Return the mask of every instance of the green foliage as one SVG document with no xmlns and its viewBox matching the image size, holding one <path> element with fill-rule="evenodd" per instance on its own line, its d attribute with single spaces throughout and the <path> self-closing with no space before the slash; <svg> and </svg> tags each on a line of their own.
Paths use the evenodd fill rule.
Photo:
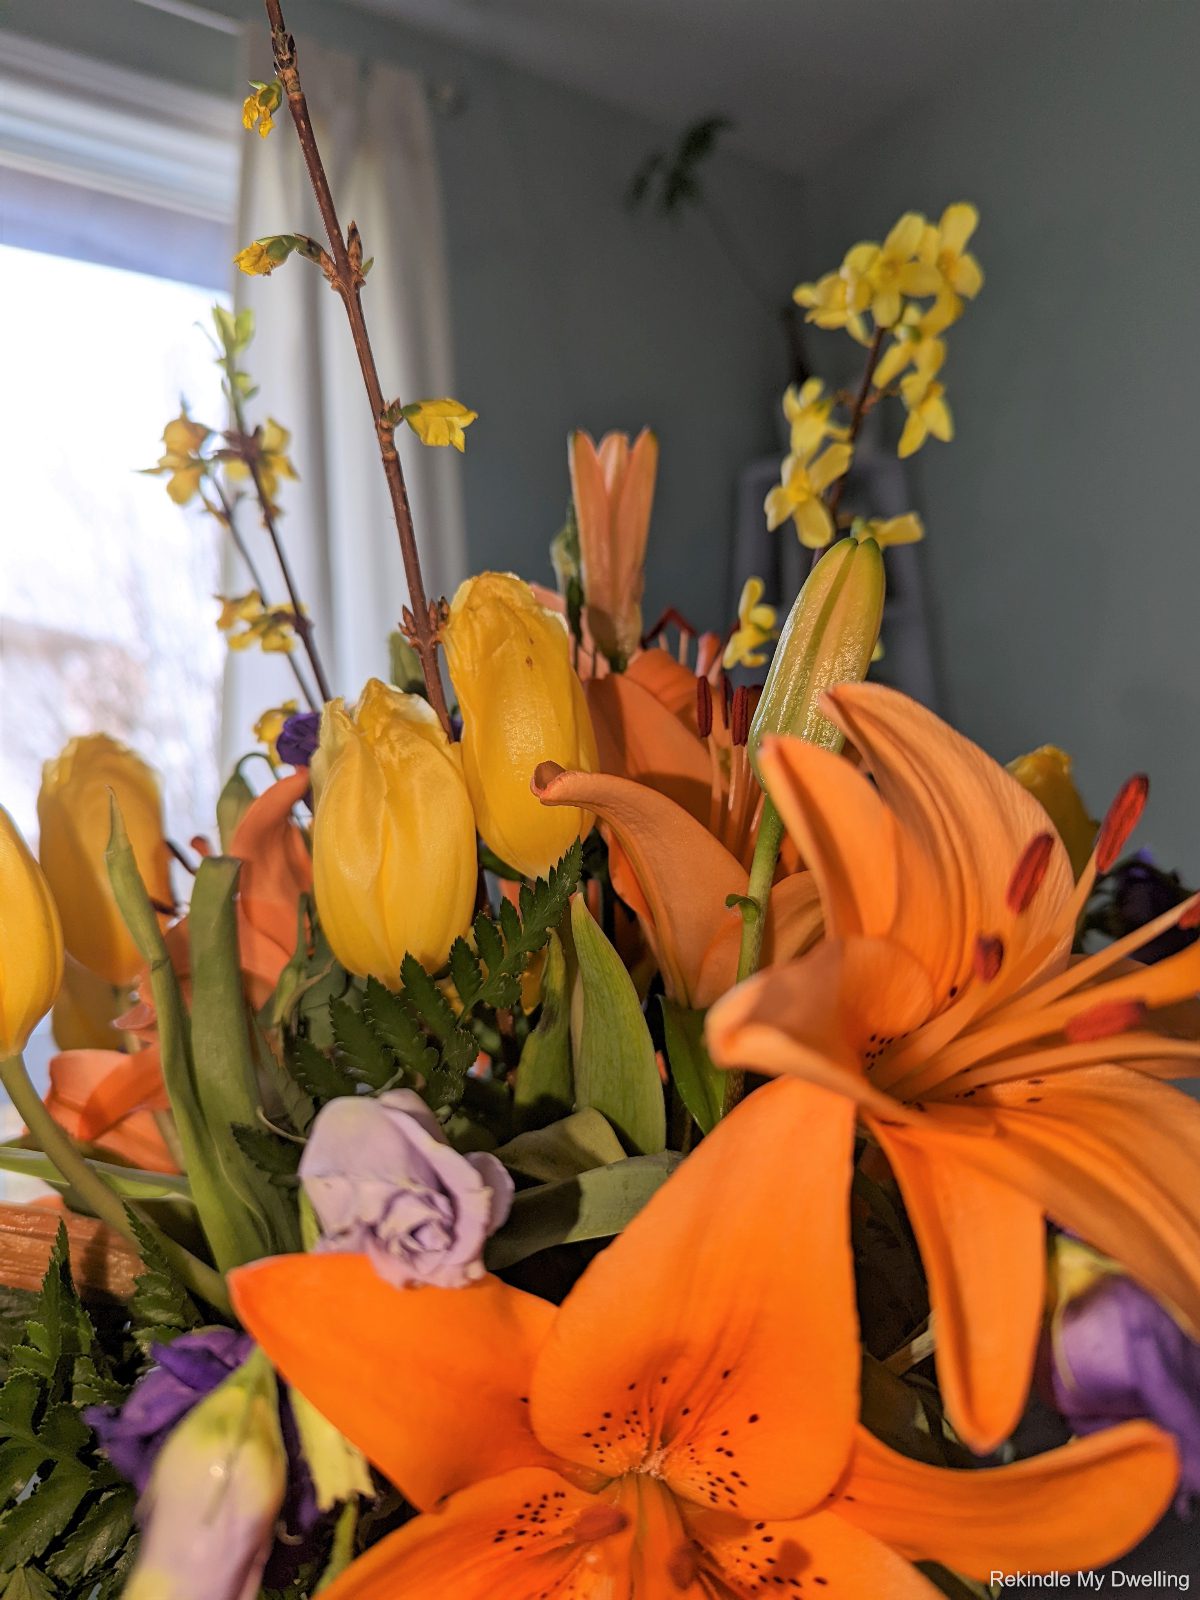
<svg viewBox="0 0 1200 1600">
<path fill-rule="evenodd" d="M 147 1353 L 152 1344 L 168 1344 L 181 1334 L 199 1326 L 203 1319 L 188 1291 L 173 1272 L 152 1235 L 131 1215 L 130 1220 L 136 1234 L 145 1271 L 136 1279 L 130 1310 L 133 1337 L 141 1350 Z"/>
<path fill-rule="evenodd" d="M 125 1394 L 92 1321 L 76 1294 L 70 1273 L 66 1230 L 60 1229 L 41 1290 L 21 1340 L 10 1352 L 8 1377 L 0 1393 L 0 1593 L 8 1600 L 90 1600 L 105 1600 L 120 1588 L 132 1557 L 134 1492 L 98 1453 L 94 1436 L 80 1413 L 86 1405 L 118 1401 Z"/>
<path fill-rule="evenodd" d="M 369 978 L 362 990 L 331 1001 L 328 1011 L 333 1051 L 320 1050 L 310 1038 L 301 1036 L 289 1046 L 288 1065 L 297 1082 L 318 1104 L 366 1088 L 375 1093 L 404 1083 L 418 1088 L 433 1109 L 454 1108 L 462 1099 L 469 1069 L 480 1052 L 480 1036 L 494 1034 L 494 1013 L 519 1007 L 521 975 L 563 917 L 581 872 L 581 849 L 577 842 L 545 879 L 521 887 L 518 907 L 504 901 L 496 918 L 480 912 L 473 926 L 474 947 L 461 937 L 450 951 L 447 975 L 429 973 L 411 954 L 404 957 L 397 991 Z M 444 990 L 443 976 L 449 976 L 456 1005 Z"/>
<path fill-rule="evenodd" d="M 733 126 L 728 118 L 718 115 L 700 119 L 684 129 L 672 151 L 656 151 L 649 155 L 635 172 L 626 194 L 626 203 L 632 211 L 648 201 L 662 215 L 678 214 L 689 202 L 700 203 L 704 199 L 698 171 L 712 154 L 722 134 Z"/>
<path fill-rule="evenodd" d="M 232 1129 L 233 1135 L 243 1154 L 273 1183 L 281 1187 L 293 1187 L 302 1150 L 301 1145 L 266 1128 L 234 1123 Z"/>
<path fill-rule="evenodd" d="M 687 1110 L 704 1134 L 710 1133 L 721 1116 L 727 1075 L 715 1067 L 705 1047 L 703 1035 L 705 1013 L 678 1005 L 665 997 L 661 998 L 666 1047 L 673 1082 Z"/>
</svg>

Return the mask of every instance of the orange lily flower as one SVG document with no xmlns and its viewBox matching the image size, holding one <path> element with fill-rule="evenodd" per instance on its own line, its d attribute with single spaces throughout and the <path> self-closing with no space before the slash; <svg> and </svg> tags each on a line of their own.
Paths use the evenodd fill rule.
<svg viewBox="0 0 1200 1600">
<path fill-rule="evenodd" d="M 644 564 L 658 460 L 657 436 L 645 427 L 631 446 L 627 433 L 606 433 L 598 448 L 589 434 L 577 429 L 569 438 L 569 466 L 578 527 L 587 627 L 598 647 L 616 664 L 624 664 L 639 647 L 642 629 L 641 601 L 644 587 Z"/>
<path fill-rule="evenodd" d="M 256 1009 L 267 1003 L 296 948 L 299 898 L 312 890 L 312 859 L 302 830 L 292 819 L 292 810 L 309 788 L 308 770 L 302 768 L 275 782 L 249 805 L 230 841 L 230 854 L 243 860 L 239 882 L 238 915 L 240 958 L 248 996 Z"/>
<path fill-rule="evenodd" d="M 847 1216 L 836 1178 L 850 1160 L 854 1119 L 833 1097 L 791 1082 L 768 1087 L 724 1121 L 582 1276 L 559 1308 L 489 1277 L 466 1289 L 394 1289 L 361 1256 L 322 1254 L 268 1260 L 237 1271 L 230 1281 L 238 1314 L 284 1375 L 424 1513 L 372 1549 L 327 1590 L 331 1600 L 737 1600 L 802 1591 L 854 1600 L 934 1600 L 939 1591 L 910 1563 L 930 1559 L 972 1572 L 1090 1566 L 1123 1552 L 1154 1523 L 1174 1489 L 1174 1445 L 1152 1425 L 1134 1422 L 1019 1465 L 985 1472 L 952 1472 L 904 1459 L 856 1425 L 859 1368 Z"/>
<path fill-rule="evenodd" d="M 847 761 L 796 740 L 776 739 L 762 755 L 768 789 L 819 885 L 827 939 L 801 961 L 757 975 L 715 1006 L 708 1019 L 708 1047 L 718 1065 L 802 1078 L 845 1097 L 886 1154 L 908 1208 L 929 1278 L 941 1388 L 956 1428 L 975 1451 L 989 1452 L 1013 1430 L 1027 1395 L 1043 1308 L 1045 1217 L 1084 1237 L 1168 1305 L 1194 1337 L 1200 1331 L 1200 1105 L 1155 1079 L 1179 1075 L 1200 1053 L 1200 1041 L 1165 1036 L 1175 1021 L 1163 1010 L 1159 1032 L 1146 1017 L 1200 989 L 1200 945 L 1153 966 L 1131 966 L 1124 958 L 1176 921 L 1198 916 L 1198 897 L 1096 954 L 1071 962 L 1073 933 L 1097 872 L 1111 867 L 1139 814 L 1145 780 L 1125 785 L 1077 887 L 1066 851 L 1042 808 L 1004 769 L 914 701 L 878 685 L 842 685 L 827 697 L 828 712 L 858 749 L 878 788 Z"/>
<path fill-rule="evenodd" d="M 156 1046 L 129 1053 L 100 1049 L 67 1050 L 52 1058 L 49 1069 L 50 1087 L 44 1101 L 55 1121 L 74 1138 L 123 1163 L 151 1171 L 175 1173 L 179 1170 L 154 1116 L 170 1109 Z"/>
</svg>

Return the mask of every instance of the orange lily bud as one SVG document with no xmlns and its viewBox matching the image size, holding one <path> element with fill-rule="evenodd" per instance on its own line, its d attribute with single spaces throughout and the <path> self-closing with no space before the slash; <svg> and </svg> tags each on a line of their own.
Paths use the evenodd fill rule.
<svg viewBox="0 0 1200 1600">
<path fill-rule="evenodd" d="M 658 438 L 648 429 L 643 429 L 631 447 L 628 434 L 612 431 L 603 437 L 598 448 L 587 433 L 577 429 L 569 437 L 569 463 L 578 530 L 588 631 L 598 647 L 619 670 L 639 646 L 642 630 L 641 600 L 644 586 L 644 563 L 658 462 Z"/>
<path fill-rule="evenodd" d="M 822 693 L 842 683 L 864 679 L 879 636 L 885 590 L 882 553 L 873 539 L 846 538 L 836 542 L 813 568 L 794 604 L 774 654 L 749 734 L 748 751 L 757 772 L 759 751 L 764 737 L 787 734 L 834 749 L 840 747 L 842 734 L 818 709 Z"/>
<path fill-rule="evenodd" d="M 395 985 L 406 952 L 433 971 L 444 963 L 454 940 L 466 930 L 473 910 L 477 873 L 475 826 L 457 747 L 449 742 L 427 702 L 371 679 L 351 713 L 340 698 L 327 704 L 311 773 L 315 798 L 313 837 L 314 890 L 321 925 L 337 957 L 349 971 Z"/>
<path fill-rule="evenodd" d="M 1076 878 L 1080 876 L 1089 859 L 1099 825 L 1089 814 L 1073 781 L 1071 759 L 1067 753 L 1050 744 L 1016 758 L 1008 764 L 1008 770 L 1017 780 L 1043 807 L 1066 846 Z"/>
<path fill-rule="evenodd" d="M 0 807 L 0 1025 L 0 1061 L 20 1054 L 31 1032 L 51 1006 L 63 978 L 63 941 L 59 918 L 48 883 L 8 813 Z"/>
<path fill-rule="evenodd" d="M 591 813 L 575 808 L 545 809 L 529 788 L 537 766 L 547 760 L 571 770 L 596 771 L 596 742 L 582 687 L 571 663 L 568 634 L 562 619 L 539 604 L 527 584 L 511 574 L 485 573 L 465 581 L 457 590 L 442 637 L 464 725 L 462 744 L 463 768 L 479 831 L 490 849 L 527 878 L 542 875 L 593 825 Z"/>
<path fill-rule="evenodd" d="M 38 802 L 41 863 L 58 905 L 66 948 L 78 962 L 116 987 L 131 984 L 144 963 L 119 911 L 104 862 L 111 822 L 110 797 L 115 799 L 129 837 L 137 866 L 151 900 L 162 906 L 172 904 L 168 851 L 163 834 L 161 801 L 155 774 L 137 755 L 105 734 L 71 739 L 58 758 L 45 764 Z"/>
</svg>

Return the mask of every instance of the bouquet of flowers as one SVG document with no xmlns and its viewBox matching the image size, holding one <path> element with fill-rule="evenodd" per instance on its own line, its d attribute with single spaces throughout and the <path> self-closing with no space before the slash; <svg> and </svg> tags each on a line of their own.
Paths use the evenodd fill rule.
<svg viewBox="0 0 1200 1600">
<path fill-rule="evenodd" d="M 395 434 L 461 449 L 475 413 L 452 399 L 387 401 L 363 316 L 363 241 L 338 221 L 278 0 L 268 0 L 277 77 L 253 85 L 244 120 L 264 136 L 285 104 L 300 138 L 328 234 L 255 240 L 237 258 L 244 271 L 268 274 L 293 254 L 319 267 L 346 306 L 404 551 L 411 599 L 392 645 L 392 679 L 335 696 L 287 559 L 279 494 L 294 473 L 279 423 L 250 421 L 249 316 L 214 313 L 230 422 L 217 431 L 181 412 L 157 466 L 174 501 L 201 500 L 241 553 L 248 587 L 220 604 L 229 645 L 283 654 L 298 692 L 257 724 L 270 781 L 256 794 L 240 763 L 221 794 L 213 841 L 168 844 L 153 771 L 103 732 L 75 740 L 44 770 L 39 864 L 0 812 L 0 1078 L 29 1131 L 0 1160 L 56 1186 L 58 1216 L 40 1204 L 0 1236 L 0 1278 L 28 1291 L 40 1239 L 40 1291 L 6 1300 L 0 1416 L 0 1597 L 234 1600 L 327 1593 L 338 1600 L 717 1600 L 980 1596 L 1012 1576 L 1091 1568 L 1122 1556 L 1200 1483 L 1200 1107 L 1170 1084 L 1200 1055 L 1200 897 L 1124 850 L 1148 796 L 1145 776 L 1130 777 L 1097 825 L 1051 746 L 1003 768 L 921 705 L 866 678 L 880 641 L 887 545 L 921 538 L 918 517 L 849 518 L 840 506 L 864 420 L 876 407 L 903 408 L 902 456 L 953 433 L 941 377 L 948 331 L 983 285 L 966 203 L 931 222 L 912 212 L 795 299 L 866 349 L 861 383 L 842 392 L 813 379 L 784 396 L 791 446 L 765 514 L 813 551 L 813 565 L 781 628 L 758 579 L 747 584 L 732 628 L 703 632 L 671 610 L 647 630 L 641 600 L 659 446 L 653 434 L 570 437 L 571 515 L 552 545 L 555 590 L 492 571 L 467 579 L 449 604 L 424 592 Z M 21 1053 L 50 1008 L 59 1051 L 42 1098 Z M 273 598 L 243 521 L 254 510 L 280 575 Z"/>
</svg>

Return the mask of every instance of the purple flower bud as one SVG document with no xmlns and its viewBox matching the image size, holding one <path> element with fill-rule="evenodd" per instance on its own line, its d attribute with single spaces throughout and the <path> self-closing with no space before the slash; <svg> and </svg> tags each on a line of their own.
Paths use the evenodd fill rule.
<svg viewBox="0 0 1200 1600">
<path fill-rule="evenodd" d="M 1181 1509 L 1192 1496 L 1200 1495 L 1200 1346 L 1187 1337 L 1170 1315 L 1147 1293 L 1126 1277 L 1111 1276 L 1102 1278 L 1062 1310 L 1057 1334 L 1048 1353 L 1049 1385 L 1054 1404 L 1076 1434 L 1089 1434 L 1129 1419 L 1147 1418 L 1174 1435 L 1181 1456 Z"/>
<path fill-rule="evenodd" d="M 300 1176 L 324 1232 L 317 1249 L 366 1252 L 382 1277 L 395 1285 L 423 1284 L 458 1288 L 483 1275 L 482 1254 L 485 1241 L 507 1218 L 513 1194 L 513 1181 L 499 1160 L 487 1153 L 460 1154 L 451 1148 L 435 1116 L 416 1094 L 403 1090 L 372 1097 L 342 1097 L 329 1102 L 319 1114 L 300 1164 Z"/>
<path fill-rule="evenodd" d="M 155 1345 L 151 1351 L 157 1365 L 141 1379 L 121 1408 L 91 1407 L 84 1414 L 86 1422 L 97 1432 L 101 1446 L 115 1467 L 141 1494 L 146 1488 L 155 1459 L 173 1428 L 197 1403 L 219 1385 L 246 1360 L 254 1346 L 250 1337 L 226 1327 L 214 1327 L 183 1335 L 169 1345 Z"/>
<path fill-rule="evenodd" d="M 319 742 L 320 714 L 316 712 L 301 712 L 288 716 L 276 740 L 276 752 L 281 761 L 296 767 L 309 767 Z"/>
<path fill-rule="evenodd" d="M 1111 904 L 1108 929 L 1114 937 L 1120 937 L 1143 926 L 1182 902 L 1189 894 L 1176 873 L 1168 873 L 1157 867 L 1148 852 L 1142 851 L 1117 865 L 1111 875 Z M 1147 963 L 1159 961 L 1190 945 L 1200 936 L 1200 929 L 1181 929 L 1176 927 L 1150 941 L 1134 953 L 1135 959 Z"/>
</svg>

